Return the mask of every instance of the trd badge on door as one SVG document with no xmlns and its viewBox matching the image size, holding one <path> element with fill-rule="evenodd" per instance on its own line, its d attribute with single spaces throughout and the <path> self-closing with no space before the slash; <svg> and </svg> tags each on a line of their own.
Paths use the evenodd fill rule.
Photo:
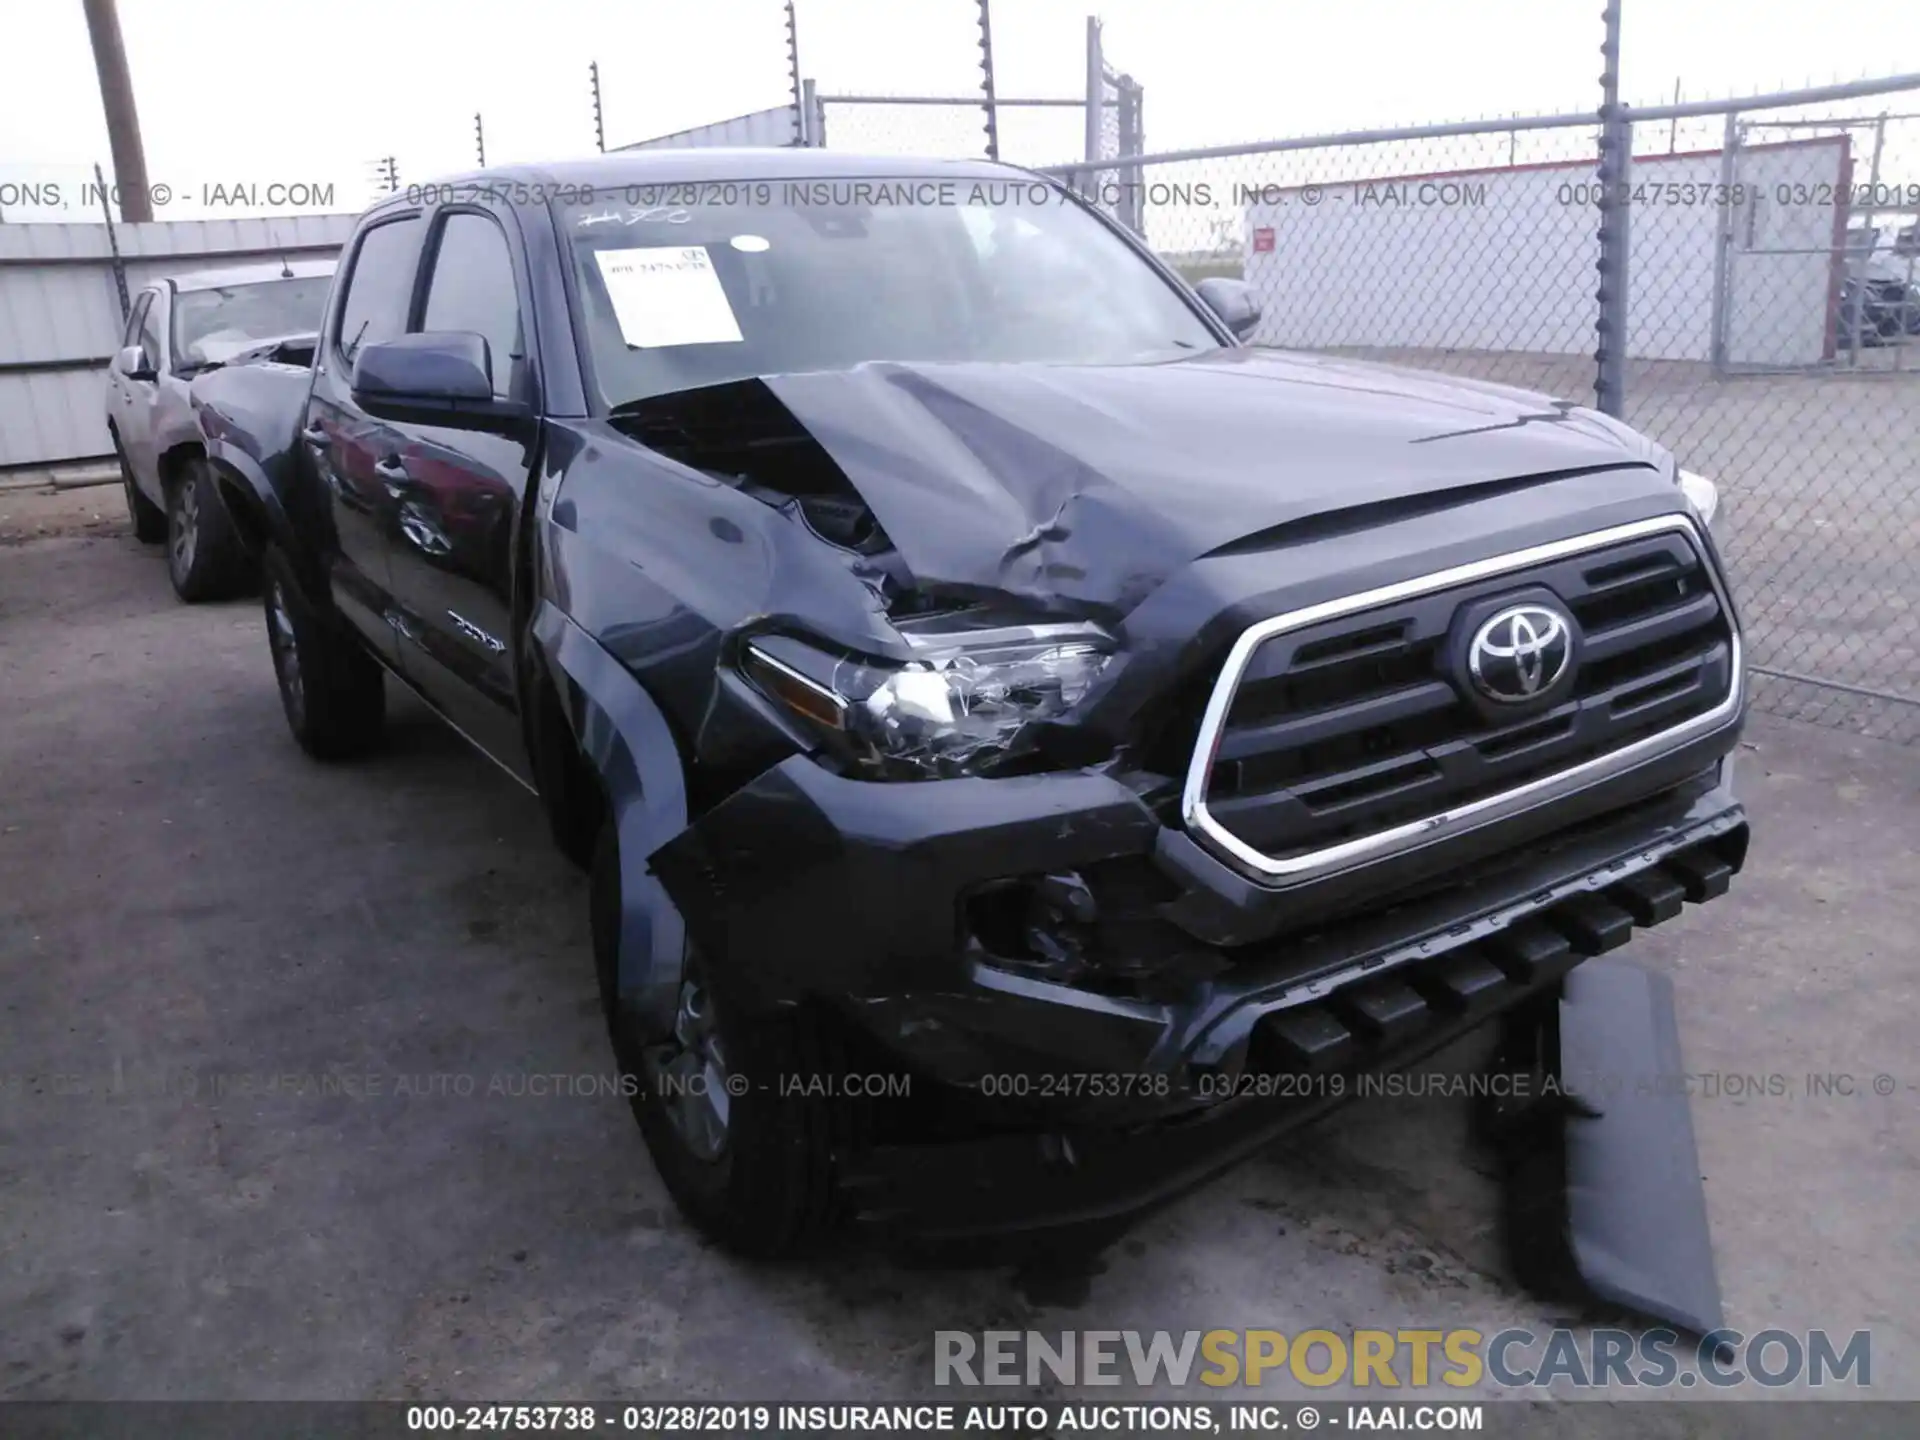
<svg viewBox="0 0 1920 1440">
<path fill-rule="evenodd" d="M 469 638 L 482 645 L 495 654 L 504 653 L 505 648 L 504 643 L 452 610 L 448 610 L 447 614 L 461 632 Z"/>
</svg>

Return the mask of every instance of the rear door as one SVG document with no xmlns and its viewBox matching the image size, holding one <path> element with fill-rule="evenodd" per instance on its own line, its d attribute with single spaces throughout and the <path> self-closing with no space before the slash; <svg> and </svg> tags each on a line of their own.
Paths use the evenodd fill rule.
<svg viewBox="0 0 1920 1440">
<path fill-rule="evenodd" d="M 154 421 L 159 394 L 159 375 L 166 361 L 167 287 L 161 286 L 147 292 L 147 303 L 139 315 L 140 325 L 131 343 L 141 348 L 143 370 L 157 378 L 137 379 L 122 374 L 123 402 L 119 409 L 118 424 L 124 450 L 140 488 L 154 503 L 165 505 L 159 483 Z"/>
<path fill-rule="evenodd" d="M 125 434 L 131 422 L 132 388 L 121 367 L 120 357 L 117 351 L 110 363 L 107 392 L 107 420 L 120 440 L 123 452 L 125 447 Z M 125 325 L 120 344 L 121 349 L 137 346 L 147 310 L 152 301 L 151 289 L 139 292 L 135 297 Z"/>
<path fill-rule="evenodd" d="M 396 473 L 386 477 L 397 506 L 391 564 L 392 600 L 406 641 L 400 658 L 406 675 L 449 719 L 499 762 L 531 781 L 520 721 L 513 663 L 514 542 L 536 457 L 539 426 L 531 422 L 510 432 L 408 422 L 395 427 L 404 435 Z M 495 395 L 539 412 L 537 377 L 527 355 L 526 286 L 505 227 L 515 223 L 513 211 L 446 207 L 433 216 L 414 331 L 479 333 L 487 342 Z"/>
<path fill-rule="evenodd" d="M 412 306 L 424 221 L 418 211 L 376 221 L 360 231 L 342 275 L 316 359 L 312 387 L 300 437 L 329 496 L 334 546 L 328 559 L 330 587 L 335 606 L 391 664 L 398 666 L 401 643 L 389 589 L 389 549 L 398 511 L 398 496 L 392 487 L 405 437 L 390 423 L 368 415 L 354 402 L 351 387 L 354 359 L 361 347 L 404 334 Z"/>
</svg>

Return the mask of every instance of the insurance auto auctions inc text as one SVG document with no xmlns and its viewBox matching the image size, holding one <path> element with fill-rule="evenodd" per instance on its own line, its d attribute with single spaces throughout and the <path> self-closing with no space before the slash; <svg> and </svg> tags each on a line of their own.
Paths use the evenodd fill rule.
<svg viewBox="0 0 1920 1440">
<path fill-rule="evenodd" d="M 1289 1333 L 1266 1329 L 1171 1332 L 1130 1330 L 934 1332 L 934 1382 L 937 1386 L 1100 1385 L 1242 1387 L 1291 1384 L 1316 1389 L 1337 1385 L 1380 1389 L 1494 1386 L 1535 1389 L 1561 1384 L 1577 1388 L 1723 1389 L 1736 1386 L 1870 1387 L 1870 1333 L 1719 1330 L 1694 1342 L 1669 1329 L 1504 1330 L 1360 1329 L 1344 1335 L 1325 1328 Z"/>
</svg>

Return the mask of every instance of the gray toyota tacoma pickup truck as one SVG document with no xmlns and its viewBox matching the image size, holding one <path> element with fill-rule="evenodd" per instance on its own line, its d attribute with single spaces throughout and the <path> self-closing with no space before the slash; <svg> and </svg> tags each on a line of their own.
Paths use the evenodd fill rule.
<svg viewBox="0 0 1920 1440">
<path fill-rule="evenodd" d="M 1729 771 L 1745 704 L 1741 633 L 1709 527 L 1716 492 L 1650 440 L 1578 403 L 1416 371 L 1246 346 L 1257 297 L 1225 278 L 1190 289 L 1135 237 L 1045 178 L 992 163 L 700 149 L 488 171 L 399 192 L 366 214 L 344 252 L 309 368 L 265 358 L 200 377 L 191 397 L 224 505 L 264 564 L 268 650 L 294 737 L 330 761 L 377 744 L 388 682 L 411 689 L 539 798 L 558 843 L 590 869 L 593 946 L 612 1045 L 654 1160 L 684 1212 L 730 1247 L 765 1255 L 805 1246 L 851 1215 L 952 1234 L 1047 1230 L 1139 1212 L 1353 1095 L 1352 1076 L 1403 1066 L 1560 984 L 1576 964 L 1725 891 L 1748 841 Z"/>
</svg>

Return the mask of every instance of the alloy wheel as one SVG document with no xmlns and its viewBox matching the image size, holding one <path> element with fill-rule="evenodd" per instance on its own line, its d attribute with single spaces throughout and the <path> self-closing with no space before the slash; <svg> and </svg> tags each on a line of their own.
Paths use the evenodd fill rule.
<svg viewBox="0 0 1920 1440">
<path fill-rule="evenodd" d="M 184 577 L 191 573 L 196 552 L 199 512 L 198 482 L 190 477 L 180 484 L 174 497 L 175 519 L 170 545 L 175 576 Z"/>
<path fill-rule="evenodd" d="M 303 716 L 304 696 L 296 633 L 284 589 L 280 581 L 275 580 L 269 585 L 267 603 L 270 648 L 276 675 L 289 716 L 298 724 Z"/>
<path fill-rule="evenodd" d="M 681 987 L 672 1041 L 658 1048 L 649 1058 L 653 1093 L 690 1152 L 705 1162 L 717 1161 L 727 1150 L 731 1101 L 738 1083 L 728 1068 L 713 1009 L 713 997 L 692 965 Z"/>
</svg>

